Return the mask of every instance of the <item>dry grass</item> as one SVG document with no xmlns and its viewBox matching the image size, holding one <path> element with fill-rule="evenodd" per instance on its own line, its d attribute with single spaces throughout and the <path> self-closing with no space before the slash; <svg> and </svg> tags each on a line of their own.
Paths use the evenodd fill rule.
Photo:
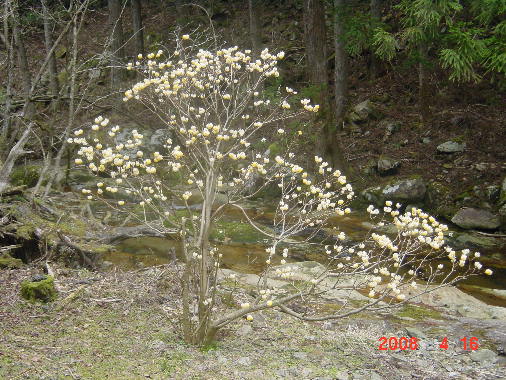
<svg viewBox="0 0 506 380">
<path fill-rule="evenodd" d="M 377 345 L 379 336 L 401 336 L 403 321 L 394 318 L 382 320 L 368 316 L 330 323 L 310 324 L 297 321 L 271 310 L 257 315 L 251 324 L 242 319 L 222 332 L 217 343 L 203 348 L 188 346 L 180 339 L 177 319 L 178 301 L 175 267 L 161 266 L 144 270 L 129 272 L 114 271 L 102 274 L 81 270 L 58 270 L 57 275 L 60 288 L 60 297 L 56 302 L 46 305 L 27 303 L 19 297 L 19 283 L 37 272 L 33 267 L 12 271 L 0 271 L 0 379 L 270 379 L 283 378 L 292 379 L 335 378 L 341 373 L 348 372 L 359 378 L 368 379 L 373 371 L 388 379 L 447 379 L 451 371 L 455 372 L 456 379 L 490 378 L 502 368 L 494 367 L 486 370 L 469 363 L 467 355 L 455 356 L 455 352 L 440 352 L 427 350 L 394 352 L 379 351 Z"/>
</svg>

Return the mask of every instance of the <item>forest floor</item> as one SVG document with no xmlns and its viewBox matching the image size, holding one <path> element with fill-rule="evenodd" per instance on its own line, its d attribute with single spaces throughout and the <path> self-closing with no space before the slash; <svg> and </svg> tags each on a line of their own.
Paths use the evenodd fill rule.
<svg viewBox="0 0 506 380">
<path fill-rule="evenodd" d="M 418 94 L 418 74 L 413 64 L 398 62 L 381 64 L 376 78 L 369 73 L 369 52 L 365 51 L 362 55 L 349 59 L 349 90 L 347 102 L 348 109 L 365 100 L 371 100 L 378 106 L 383 118 L 398 123 L 400 128 L 390 136 L 385 136 L 385 129 L 379 120 L 371 119 L 360 125 L 360 129 L 350 132 L 346 125 L 339 138 L 343 154 L 357 175 L 354 179 L 357 190 L 392 178 L 363 174 L 361 169 L 384 155 L 401 162 L 399 176 L 421 175 L 425 179 L 444 183 L 454 198 L 465 192 L 469 193 L 474 186 L 500 185 L 506 174 L 506 152 L 501 142 L 506 141 L 506 115 L 504 108 L 506 93 L 499 85 L 485 80 L 479 83 L 459 84 L 447 80 L 444 72 L 435 66 L 428 67 L 428 85 L 432 96 L 428 100 L 428 118 L 421 123 Z M 265 91 L 275 92 L 280 86 L 290 86 L 305 94 L 312 93 L 305 76 L 303 43 L 302 12 L 301 7 L 290 2 L 274 2 L 265 5 L 262 14 L 263 44 L 272 49 L 286 52 L 286 58 L 281 62 L 279 82 L 267 84 Z M 157 51 L 160 47 L 167 48 L 170 44 L 171 32 L 183 25 L 183 31 L 199 20 L 205 25 L 208 19 L 196 9 L 189 9 L 185 20 L 178 20 L 172 2 L 155 2 L 144 6 L 143 13 L 147 51 Z M 215 20 L 216 33 L 228 44 L 247 48 L 250 44 L 248 24 L 248 10 L 241 3 L 214 1 L 212 13 L 221 16 Z M 119 96 L 112 96 L 107 85 L 108 71 L 99 68 L 100 76 L 91 85 L 90 100 L 107 98 L 100 106 L 100 112 L 113 110 L 111 121 L 120 124 L 133 124 L 156 129 L 156 119 L 135 107 L 122 105 Z M 108 36 L 107 9 L 98 8 L 93 10 L 83 24 L 80 55 L 92 61 L 103 58 L 103 42 Z M 34 53 L 29 56 L 30 66 L 35 68 L 44 55 L 43 37 L 34 32 L 26 35 L 27 50 Z M 449 140 L 467 144 L 463 153 L 449 154 L 436 154 L 436 146 Z M 306 139 L 298 156 L 306 154 L 311 162 L 315 146 L 313 126 L 309 126 Z M 130 8 L 126 6 L 123 24 L 126 36 L 132 31 Z M 127 40 L 125 47 L 127 57 L 137 56 L 133 40 Z M 88 122 L 97 115 L 93 112 L 78 117 L 78 122 Z M 28 160 L 40 158 L 39 148 L 34 145 L 32 155 L 25 156 Z M 58 66 L 63 69 L 68 63 L 68 56 L 58 57 Z M 37 103 L 39 114 L 48 114 L 47 104 Z M 50 124 L 64 123 L 57 119 L 66 115 L 57 112 Z M 7 76 L 0 70 L 0 78 Z M 81 79 L 85 80 L 89 74 L 85 73 Z"/>
<path fill-rule="evenodd" d="M 407 306 L 391 315 L 365 314 L 335 322 L 305 323 L 271 310 L 256 314 L 253 321 L 240 320 L 221 332 L 216 343 L 199 349 L 185 344 L 179 334 L 177 316 L 178 302 L 176 277 L 172 266 L 162 266 L 127 272 L 113 271 L 104 273 L 65 269 L 56 271 L 60 296 L 55 302 L 48 304 L 31 304 L 19 296 L 19 282 L 41 272 L 34 266 L 0 272 L 0 379 L 278 379 L 506 379 L 506 357 L 496 356 L 493 363 L 486 360 L 487 348 L 498 350 L 494 339 L 503 324 L 456 317 L 443 311 Z M 421 337 L 418 350 L 379 351 L 379 338 L 408 336 L 414 332 Z M 479 337 L 480 349 L 474 352 L 463 350 L 459 340 L 465 336 Z M 438 346 L 444 337 L 448 337 L 449 347 L 446 351 Z"/>
</svg>

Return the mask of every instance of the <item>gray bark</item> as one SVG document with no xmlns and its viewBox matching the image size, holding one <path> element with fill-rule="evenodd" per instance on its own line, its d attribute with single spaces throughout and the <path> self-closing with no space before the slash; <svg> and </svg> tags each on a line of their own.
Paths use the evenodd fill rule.
<svg viewBox="0 0 506 380">
<path fill-rule="evenodd" d="M 13 42 L 10 35 L 9 21 L 10 7 L 10 0 L 6 0 L 4 6 L 3 29 L 3 37 L 7 55 L 6 59 L 7 67 L 6 65 L 7 77 L 4 111 L 4 115 L 2 129 L 2 135 L 5 141 L 9 135 L 11 122 L 12 89 L 12 85 L 14 68 L 14 61 Z"/>
<path fill-rule="evenodd" d="M 122 79 L 123 72 L 120 67 L 122 64 L 122 59 L 124 58 L 123 37 L 123 31 L 121 17 L 121 5 L 119 0 L 108 0 L 109 16 L 109 24 L 111 36 L 110 37 L 111 71 L 111 85 L 113 89 L 119 89 Z"/>
<path fill-rule="evenodd" d="M 429 114 L 429 93 L 427 73 L 426 66 L 428 52 L 426 51 L 428 50 L 426 45 L 422 43 L 419 47 L 419 53 L 420 57 L 418 77 L 419 81 L 419 103 L 420 115 L 422 123 L 424 123 L 428 120 Z"/>
<path fill-rule="evenodd" d="M 53 104 L 56 105 L 59 92 L 59 86 L 57 72 L 57 67 L 55 54 L 53 49 L 51 53 L 51 49 L 53 45 L 52 28 L 53 23 L 51 22 L 51 18 L 47 4 L 47 0 L 41 0 L 43 10 L 44 28 L 45 45 L 46 51 L 49 57 L 48 66 L 48 71 L 50 87 L 50 92 L 54 99 Z"/>
<path fill-rule="evenodd" d="M 345 50 L 345 43 L 343 35 L 342 8 L 343 10 L 344 0 L 334 0 L 334 39 L 335 61 L 334 84 L 335 110 L 335 122 L 338 130 L 342 129 L 347 95 L 347 82 L 348 69 L 347 71 L 348 61 L 347 54 Z"/>
<path fill-rule="evenodd" d="M 379 22 L 381 19 L 381 6 L 382 0 L 370 0 L 370 9 L 371 17 Z M 379 67 L 381 63 L 378 58 L 371 49 L 370 71 L 373 78 L 377 77 L 379 73 Z"/>
<path fill-rule="evenodd" d="M 328 58 L 326 41 L 325 5 L 323 0 L 304 0 L 304 21 L 306 52 L 308 74 L 311 85 L 316 86 L 318 95 L 312 100 L 321 107 L 317 115 L 317 121 L 321 126 L 319 144 L 318 148 L 329 163 L 334 167 L 339 168 L 346 172 L 347 167 L 342 155 L 342 150 L 337 135 L 337 129 L 335 123 L 333 105 L 329 98 L 331 98 L 328 83 L 329 78 L 327 64 Z"/>
<path fill-rule="evenodd" d="M 10 180 L 10 175 L 14 166 L 16 160 L 21 156 L 30 152 L 24 151 L 24 146 L 28 139 L 34 124 L 30 123 L 18 141 L 13 147 L 10 151 L 0 170 L 0 194 L 9 186 Z"/>
<path fill-rule="evenodd" d="M 144 55 L 144 37 L 142 21 L 141 0 L 132 0 L 132 14 L 133 28 L 133 32 L 135 36 L 135 40 L 136 54 L 140 53 Z"/>
<path fill-rule="evenodd" d="M 311 84 L 322 87 L 320 97 L 323 100 L 326 96 L 326 89 L 328 81 L 327 62 L 326 30 L 325 21 L 325 10 L 323 0 L 304 0 L 304 27 L 306 47 L 306 53 L 308 73 Z"/>
<path fill-rule="evenodd" d="M 34 124 L 30 123 L 19 140 L 10 150 L 9 155 L 0 168 L 0 187 L 4 188 L 8 185 L 11 172 L 15 162 L 20 156 L 28 153 L 24 148 Z M 49 60 L 49 56 L 47 54 L 32 83 L 23 106 L 22 113 L 25 117 L 29 114 L 29 107 L 34 104 L 30 100 L 33 95 L 36 86 L 39 82 L 44 72 L 46 71 Z M 77 16 L 87 8 L 90 1 L 86 0 L 81 3 L 69 22 L 65 26 L 59 35 L 48 54 L 52 53 L 63 37 L 67 32 L 69 27 L 75 22 Z M 18 118 L 18 122 L 17 126 L 19 127 L 21 122 Z"/>
<path fill-rule="evenodd" d="M 64 134 L 62 144 L 56 156 L 51 176 L 46 185 L 44 193 L 44 196 L 47 196 L 54 182 L 59 182 L 59 178 L 64 176 L 60 173 L 60 166 L 63 155 L 66 150 L 68 145 L 67 141 L 69 137 L 75 118 L 75 113 L 76 77 L 77 75 L 76 70 L 78 45 L 78 41 L 77 41 L 80 28 L 80 23 L 78 27 L 78 22 L 75 18 L 73 25 L 72 32 L 72 53 L 69 71 L 70 71 L 70 89 L 69 98 L 68 119 L 66 128 Z"/>
<path fill-rule="evenodd" d="M 249 17 L 250 37 L 252 48 L 253 56 L 258 57 L 262 49 L 261 24 L 260 26 L 261 14 L 261 0 L 248 0 Z"/>
<path fill-rule="evenodd" d="M 25 104 L 23 117 L 30 120 L 33 115 L 35 110 L 30 98 L 31 98 L 32 79 L 22 34 L 19 25 L 19 18 L 16 7 L 17 3 L 11 3 L 13 7 L 12 11 L 13 15 L 12 19 L 12 28 L 20 72 L 23 91 L 23 97 L 25 100 Z"/>
</svg>

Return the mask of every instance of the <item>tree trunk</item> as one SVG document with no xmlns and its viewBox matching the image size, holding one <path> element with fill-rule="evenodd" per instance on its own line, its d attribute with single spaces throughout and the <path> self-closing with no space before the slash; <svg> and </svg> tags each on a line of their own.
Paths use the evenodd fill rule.
<svg viewBox="0 0 506 380">
<path fill-rule="evenodd" d="M 58 102 L 59 86 L 57 72 L 56 58 L 53 50 L 51 51 L 53 46 L 52 27 L 53 23 L 51 21 L 49 11 L 47 5 L 47 0 L 41 0 L 43 11 L 44 28 L 45 44 L 46 51 L 49 56 L 48 69 L 49 80 L 50 86 L 50 93 L 54 98 L 53 102 L 53 106 L 57 107 L 56 106 Z"/>
<path fill-rule="evenodd" d="M 337 136 L 336 126 L 334 122 L 334 112 L 332 104 L 330 100 L 330 93 L 328 84 L 327 51 L 326 41 L 325 8 L 323 0 L 304 0 L 304 30 L 306 49 L 306 54 L 308 74 L 311 85 L 315 87 L 317 93 L 316 98 L 312 100 L 320 106 L 320 110 L 316 119 L 316 122 L 321 125 L 320 136 L 320 145 L 319 149 L 332 166 L 340 169 L 346 172 L 346 166 L 342 156 L 342 151 Z"/>
<path fill-rule="evenodd" d="M 252 48 L 253 56 L 258 57 L 262 49 L 261 24 L 260 26 L 261 14 L 261 0 L 248 0 L 249 16 L 250 37 Z"/>
<path fill-rule="evenodd" d="M 327 57 L 326 34 L 324 1 L 320 0 L 304 0 L 304 27 L 306 47 L 306 55 L 309 79 L 312 85 L 320 87 L 318 102 L 324 100 L 327 96 L 328 75 L 327 66 Z"/>
<path fill-rule="evenodd" d="M 6 65 L 7 77 L 3 122 L 2 129 L 2 134 L 4 144 L 10 134 L 11 118 L 12 92 L 12 87 L 14 68 L 14 59 L 13 42 L 11 38 L 9 24 L 10 4 L 10 0 L 6 0 L 4 6 L 3 28 L 4 42 L 6 49 L 6 59 L 7 67 Z"/>
<path fill-rule="evenodd" d="M 111 67 L 111 85 L 113 89 L 119 89 L 121 84 L 123 71 L 117 66 L 121 66 L 124 57 L 123 38 L 123 33 L 121 17 L 121 5 L 120 0 L 108 0 L 109 15 L 110 41 Z"/>
<path fill-rule="evenodd" d="M 13 5 L 12 14 L 13 12 L 12 22 L 12 28 L 16 49 L 21 77 L 23 92 L 23 96 L 26 106 L 24 110 L 25 111 L 23 117 L 26 119 L 31 119 L 35 111 L 34 104 L 30 101 L 31 93 L 31 87 L 32 85 L 31 74 L 22 35 L 19 26 L 19 17 L 16 6 L 18 5 L 15 2 Z"/>
<path fill-rule="evenodd" d="M 133 32 L 135 36 L 135 47 L 136 49 L 135 54 L 140 54 L 138 53 L 144 54 L 144 37 L 142 21 L 141 0 L 132 0 L 132 14 L 133 28 Z"/>
<path fill-rule="evenodd" d="M 370 11 L 372 19 L 377 22 L 381 21 L 381 6 L 382 0 L 370 0 Z M 372 78 L 378 77 L 380 69 L 380 65 L 381 63 L 377 56 L 376 56 L 371 48 L 370 65 L 370 73 Z"/>
<path fill-rule="evenodd" d="M 0 194 L 9 186 L 10 180 L 10 175 L 17 159 L 21 156 L 29 152 L 24 151 L 24 146 L 28 139 L 34 124 L 30 123 L 18 141 L 13 147 L 10 151 L 0 170 Z"/>
<path fill-rule="evenodd" d="M 419 48 L 419 63 L 418 67 L 419 85 L 419 104 L 420 114 L 421 120 L 423 124 L 427 122 L 429 115 L 429 93 L 427 73 L 426 67 L 427 61 L 427 49 L 425 45 L 421 45 Z"/>
<path fill-rule="evenodd" d="M 49 179 L 45 187 L 44 196 L 47 196 L 55 180 L 59 184 L 59 179 L 64 176 L 60 172 L 60 166 L 63 155 L 67 148 L 68 144 L 67 140 L 68 140 L 75 119 L 76 113 L 75 97 L 76 93 L 76 86 L 77 72 L 76 67 L 77 63 L 78 41 L 78 36 L 80 29 L 80 23 L 78 27 L 78 20 L 75 19 L 72 26 L 72 47 L 70 67 L 70 88 L 69 97 L 68 116 L 67 125 L 63 137 L 61 146 L 55 158 L 54 166 Z"/>
<path fill-rule="evenodd" d="M 334 39 L 335 61 L 334 84 L 335 110 L 335 123 L 338 130 L 342 130 L 346 102 L 347 94 L 347 74 L 348 58 L 345 49 L 345 43 L 343 35 L 343 28 L 342 13 L 344 0 L 334 0 Z"/>
</svg>

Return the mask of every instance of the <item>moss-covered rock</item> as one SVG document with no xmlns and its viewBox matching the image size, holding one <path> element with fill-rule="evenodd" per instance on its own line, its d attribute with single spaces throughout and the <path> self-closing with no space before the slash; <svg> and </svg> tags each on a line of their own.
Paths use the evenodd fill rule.
<svg viewBox="0 0 506 380">
<path fill-rule="evenodd" d="M 31 302 L 50 302 L 56 300 L 57 294 L 54 283 L 54 278 L 51 276 L 37 276 L 31 280 L 34 281 L 23 281 L 21 284 L 21 293 L 22 297 Z"/>
<path fill-rule="evenodd" d="M 243 223 L 235 221 L 229 222 L 219 221 L 211 233 L 211 238 L 212 240 L 236 243 L 262 243 L 266 238 L 266 236 L 257 230 L 248 223 Z M 272 232 L 264 227 L 264 230 L 268 233 Z"/>
<path fill-rule="evenodd" d="M 393 180 L 382 186 L 377 186 L 366 189 L 361 192 L 363 199 L 380 207 L 381 207 L 387 199 L 394 202 L 399 202 L 402 204 L 424 204 L 427 188 L 425 183 L 421 178 L 415 177 L 411 177 L 409 178 Z"/>
<path fill-rule="evenodd" d="M 15 269 L 20 268 L 23 264 L 22 260 L 14 258 L 8 254 L 4 253 L 0 255 L 0 269 Z"/>
<path fill-rule="evenodd" d="M 500 191 L 499 204 L 501 205 L 506 204 L 506 177 L 505 177 L 502 183 L 501 189 Z"/>
<path fill-rule="evenodd" d="M 435 181 L 431 181 L 427 187 L 427 194 L 425 203 L 427 207 L 431 214 L 437 217 L 441 217 L 449 221 L 455 214 L 459 208 L 456 204 L 452 196 L 451 191 L 448 186 L 440 182 Z"/>
<path fill-rule="evenodd" d="M 40 175 L 40 167 L 36 165 L 23 165 L 25 166 L 20 166 L 14 169 L 11 174 L 11 184 L 14 186 L 20 186 L 24 185 L 30 188 L 36 185 Z"/>
</svg>

